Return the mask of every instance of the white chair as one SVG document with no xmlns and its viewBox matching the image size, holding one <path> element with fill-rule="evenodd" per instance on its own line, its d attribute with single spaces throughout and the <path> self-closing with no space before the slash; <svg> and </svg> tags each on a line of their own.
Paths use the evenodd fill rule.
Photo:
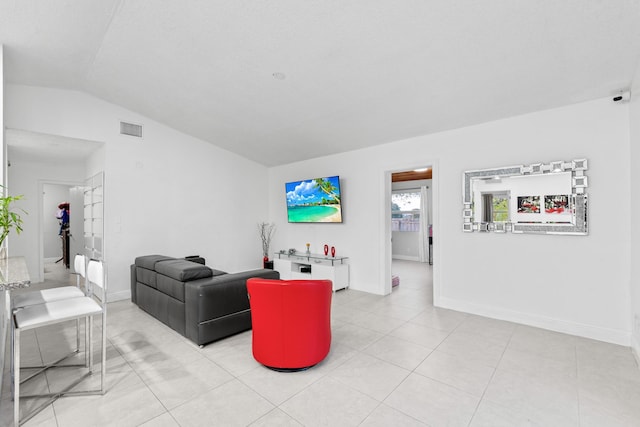
<svg viewBox="0 0 640 427">
<path fill-rule="evenodd" d="M 86 296 L 80 286 L 80 278 L 85 278 L 85 265 L 86 263 L 85 256 L 79 254 L 74 257 L 74 267 L 76 276 L 76 286 L 66 286 L 35 291 L 31 291 L 17 294 L 12 297 L 12 309 L 14 310 L 33 305 L 51 302 L 65 299 Z"/>
<path fill-rule="evenodd" d="M 28 306 L 17 310 L 13 314 L 12 340 L 13 344 L 12 355 L 14 370 L 13 382 L 14 396 L 14 425 L 19 426 L 31 418 L 60 397 L 73 395 L 104 394 L 105 388 L 106 364 L 106 307 L 107 285 L 103 261 L 90 260 L 87 266 L 86 284 L 87 296 L 66 299 Z M 88 318 L 88 330 L 87 339 L 88 345 L 84 347 L 86 357 L 88 361 L 88 371 L 70 385 L 63 390 L 53 393 L 34 395 L 20 395 L 20 340 L 22 332 L 71 320 L 83 319 Z M 85 391 L 72 391 L 72 389 L 89 375 L 93 374 L 93 315 L 102 314 L 101 379 L 100 389 Z M 48 396 L 48 400 L 20 419 L 20 400 L 27 398 L 42 398 Z"/>
<path fill-rule="evenodd" d="M 76 286 L 68 286 L 39 290 L 25 292 L 14 295 L 11 299 L 12 314 L 16 311 L 30 306 L 52 302 L 71 298 L 84 297 L 85 295 L 81 288 L 81 277 L 85 282 L 86 260 L 84 255 L 77 254 L 74 259 L 74 268 L 76 276 Z M 76 326 L 76 349 L 67 355 L 54 362 L 46 365 L 34 366 L 25 366 L 21 369 L 37 369 L 37 370 L 21 380 L 21 384 L 25 382 L 46 370 L 53 367 L 59 366 L 60 363 L 80 352 L 80 319 L 77 319 Z M 11 365 L 11 374 L 13 378 L 14 371 L 13 359 Z M 82 365 L 63 365 L 66 366 L 83 366 Z M 89 361 L 85 360 L 85 367 Z M 14 344 L 12 340 L 11 344 L 12 348 Z"/>
</svg>

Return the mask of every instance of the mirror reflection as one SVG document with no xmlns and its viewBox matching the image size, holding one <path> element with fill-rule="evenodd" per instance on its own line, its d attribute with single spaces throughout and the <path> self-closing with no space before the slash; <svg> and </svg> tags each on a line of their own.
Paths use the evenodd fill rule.
<svg viewBox="0 0 640 427">
<path fill-rule="evenodd" d="M 562 161 L 549 163 L 470 171 L 465 172 L 463 178 L 463 230 L 467 232 L 480 231 L 557 234 L 587 234 L 587 193 L 587 178 L 585 174 L 587 167 L 587 161 L 583 159 L 566 162 Z"/>
</svg>

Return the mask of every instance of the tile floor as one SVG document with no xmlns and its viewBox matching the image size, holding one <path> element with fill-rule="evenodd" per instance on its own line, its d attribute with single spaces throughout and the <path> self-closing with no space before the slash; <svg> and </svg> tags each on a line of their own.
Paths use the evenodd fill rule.
<svg viewBox="0 0 640 427">
<path fill-rule="evenodd" d="M 108 334 L 107 393 L 103 396 L 62 398 L 28 422 L 25 426 L 154 426 L 467 426 L 471 427 L 568 426 L 593 427 L 640 426 L 640 372 L 629 348 L 433 307 L 429 265 L 402 261 L 394 263 L 394 272 L 400 276 L 400 286 L 387 298 L 350 290 L 335 293 L 332 306 L 333 338 L 331 352 L 325 361 L 310 370 L 296 373 L 279 373 L 264 368 L 251 358 L 251 331 L 199 348 L 126 301 L 109 304 Z M 62 354 L 75 337 L 72 323 L 64 327 L 50 327 L 24 338 L 23 354 L 28 361 L 50 360 Z M 68 382 L 71 369 L 50 371 L 46 376 L 23 387 L 26 392 L 58 388 Z M 6 370 L 0 412 L 2 426 L 12 423 L 8 376 Z M 48 285 L 64 283 L 67 276 L 55 273 L 55 265 L 48 274 Z"/>
</svg>

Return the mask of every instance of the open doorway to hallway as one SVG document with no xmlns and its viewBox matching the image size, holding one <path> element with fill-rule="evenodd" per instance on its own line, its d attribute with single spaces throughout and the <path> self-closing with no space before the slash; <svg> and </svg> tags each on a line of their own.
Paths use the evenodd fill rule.
<svg viewBox="0 0 640 427">
<path fill-rule="evenodd" d="M 83 250 L 83 233 L 82 214 L 84 206 L 83 197 L 74 202 L 71 196 L 56 197 L 51 203 L 43 201 L 44 184 L 51 184 L 84 187 L 87 176 L 103 168 L 104 160 L 104 142 L 84 140 L 17 129 L 6 128 L 5 135 L 7 154 L 11 165 L 7 169 L 7 182 L 12 193 L 24 195 L 22 207 L 30 214 L 25 216 L 23 231 L 19 236 L 14 236 L 11 245 L 12 254 L 25 257 L 32 283 L 42 282 L 44 278 L 44 237 L 46 233 L 52 240 L 53 253 L 48 251 L 46 256 L 60 258 L 63 250 L 58 236 L 59 226 L 58 221 L 55 217 L 58 205 L 62 200 L 70 202 L 71 222 L 79 219 L 80 229 L 71 230 L 70 247 L 70 256 Z M 45 218 L 50 222 L 48 226 L 44 224 Z"/>
<path fill-rule="evenodd" d="M 408 277 L 410 283 L 428 283 L 431 289 L 430 294 L 432 300 L 433 278 L 431 266 L 433 262 L 433 222 L 432 169 L 430 165 L 419 168 L 391 173 L 391 193 L 390 197 L 391 205 L 390 220 L 391 244 L 391 278 L 392 290 L 397 289 L 402 281 L 401 270 L 406 274 L 423 275 L 422 280 L 418 277 Z M 409 267 L 414 264 L 414 268 Z"/>
<path fill-rule="evenodd" d="M 43 260 L 41 264 L 46 271 L 46 264 L 52 262 L 57 263 L 64 267 L 68 268 L 71 260 L 75 254 L 83 252 L 83 233 L 84 215 L 82 186 L 63 183 L 42 182 L 42 224 L 41 228 L 42 236 L 42 252 Z M 68 227 L 64 227 L 60 212 L 63 204 L 67 209 Z"/>
</svg>

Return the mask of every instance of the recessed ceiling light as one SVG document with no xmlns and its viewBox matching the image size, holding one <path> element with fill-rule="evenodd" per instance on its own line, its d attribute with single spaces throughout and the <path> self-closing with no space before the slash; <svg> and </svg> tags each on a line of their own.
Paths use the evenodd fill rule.
<svg viewBox="0 0 640 427">
<path fill-rule="evenodd" d="M 283 73 L 279 72 L 274 72 L 272 75 L 275 79 L 280 80 L 284 80 L 286 77 L 287 76 Z"/>
</svg>

